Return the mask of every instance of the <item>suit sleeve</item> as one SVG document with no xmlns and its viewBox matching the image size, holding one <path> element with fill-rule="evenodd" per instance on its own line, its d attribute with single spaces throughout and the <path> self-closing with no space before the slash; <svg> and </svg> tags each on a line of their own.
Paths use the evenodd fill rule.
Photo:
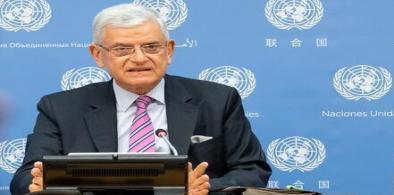
<svg viewBox="0 0 394 195">
<path fill-rule="evenodd" d="M 10 190 L 13 195 L 20 195 L 24 194 L 28 192 L 28 187 L 32 181 L 32 177 L 30 173 L 33 166 L 34 162 L 41 161 L 44 155 L 59 155 L 62 153 L 61 146 L 61 142 L 60 135 L 58 131 L 58 127 L 56 121 L 50 101 L 48 97 L 43 97 L 38 104 L 37 108 L 39 112 L 33 134 L 28 135 L 27 140 L 25 152 L 25 156 L 21 167 L 15 173 L 10 186 Z"/>
<path fill-rule="evenodd" d="M 250 124 L 244 113 L 241 99 L 236 90 L 232 89 L 230 94 L 226 106 L 224 125 L 224 140 L 225 160 L 227 165 L 228 171 L 226 174 L 221 177 L 211 179 L 211 191 L 219 190 L 229 186 L 261 187 L 265 187 L 271 174 L 271 168 L 266 162 L 264 153 L 256 136 L 252 133 Z"/>
</svg>

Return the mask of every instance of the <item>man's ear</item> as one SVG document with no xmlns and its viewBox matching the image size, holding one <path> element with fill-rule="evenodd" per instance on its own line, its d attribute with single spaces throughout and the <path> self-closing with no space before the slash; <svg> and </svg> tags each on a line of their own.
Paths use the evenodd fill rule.
<svg viewBox="0 0 394 195">
<path fill-rule="evenodd" d="M 169 42 L 168 40 L 167 47 L 168 63 L 170 64 L 172 62 L 172 58 L 174 53 L 175 47 L 175 40 L 170 40 Z"/>
<path fill-rule="evenodd" d="M 89 49 L 90 53 L 96 62 L 96 63 L 100 68 L 104 68 L 105 67 L 105 63 L 104 65 L 102 55 L 102 50 L 95 44 L 91 44 L 90 46 L 89 44 Z"/>
</svg>

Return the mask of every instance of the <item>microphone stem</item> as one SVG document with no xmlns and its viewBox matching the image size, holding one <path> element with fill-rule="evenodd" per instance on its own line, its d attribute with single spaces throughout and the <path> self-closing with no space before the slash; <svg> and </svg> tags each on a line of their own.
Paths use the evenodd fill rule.
<svg viewBox="0 0 394 195">
<path fill-rule="evenodd" d="M 178 152 L 177 151 L 169 141 L 166 137 L 162 137 L 163 139 L 167 144 L 170 148 L 172 152 L 175 156 L 178 156 Z"/>
</svg>

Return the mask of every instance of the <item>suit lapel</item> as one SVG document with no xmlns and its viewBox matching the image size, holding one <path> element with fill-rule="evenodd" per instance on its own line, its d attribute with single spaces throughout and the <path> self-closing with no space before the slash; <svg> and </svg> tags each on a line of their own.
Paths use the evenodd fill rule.
<svg viewBox="0 0 394 195">
<path fill-rule="evenodd" d="M 103 88 L 93 89 L 96 90 L 89 94 L 94 94 L 90 99 L 89 111 L 85 115 L 85 121 L 87 125 L 88 130 L 92 138 L 92 140 L 97 148 L 98 152 L 117 152 L 117 120 L 116 103 L 115 96 L 113 91 L 112 82 L 107 82 Z"/>
<path fill-rule="evenodd" d="M 193 134 L 197 120 L 198 107 L 189 102 L 192 98 L 183 85 L 172 76 L 166 75 L 165 78 L 165 97 L 169 138 L 171 142 L 178 151 L 179 154 L 187 154 L 190 144 L 190 138 Z M 96 89 L 90 94 L 95 94 L 91 98 L 89 110 L 85 115 L 85 120 L 89 132 L 95 145 L 97 148 L 98 152 L 117 152 L 117 121 L 116 102 L 112 84 L 112 82 L 108 82 L 101 88 Z"/>
<path fill-rule="evenodd" d="M 190 101 L 192 98 L 183 85 L 177 80 L 173 77 L 166 75 L 165 78 L 165 93 L 166 107 L 169 136 L 170 141 L 178 151 L 179 154 L 187 154 L 189 148 L 190 142 L 190 138 L 193 134 L 193 133 L 197 119 L 198 108 L 190 103 Z"/>
</svg>

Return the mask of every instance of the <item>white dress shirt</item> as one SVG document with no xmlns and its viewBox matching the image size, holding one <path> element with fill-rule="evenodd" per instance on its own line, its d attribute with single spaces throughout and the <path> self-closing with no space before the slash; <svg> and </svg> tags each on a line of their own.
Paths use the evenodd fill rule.
<svg viewBox="0 0 394 195">
<path fill-rule="evenodd" d="M 121 88 L 114 80 L 113 85 L 116 100 L 117 114 L 117 122 L 118 144 L 118 152 L 123 153 L 127 153 L 129 145 L 129 137 L 131 129 L 132 122 L 135 116 L 137 108 L 134 102 L 140 96 Z M 167 130 L 167 120 L 165 100 L 164 93 L 164 86 L 165 82 L 163 78 L 157 86 L 156 86 L 149 92 L 146 95 L 154 99 L 148 106 L 147 110 L 153 124 L 154 130 L 161 129 Z M 171 152 L 169 147 L 163 139 L 156 136 L 155 133 L 155 142 L 156 152 L 162 152 L 170 154 Z"/>
</svg>

